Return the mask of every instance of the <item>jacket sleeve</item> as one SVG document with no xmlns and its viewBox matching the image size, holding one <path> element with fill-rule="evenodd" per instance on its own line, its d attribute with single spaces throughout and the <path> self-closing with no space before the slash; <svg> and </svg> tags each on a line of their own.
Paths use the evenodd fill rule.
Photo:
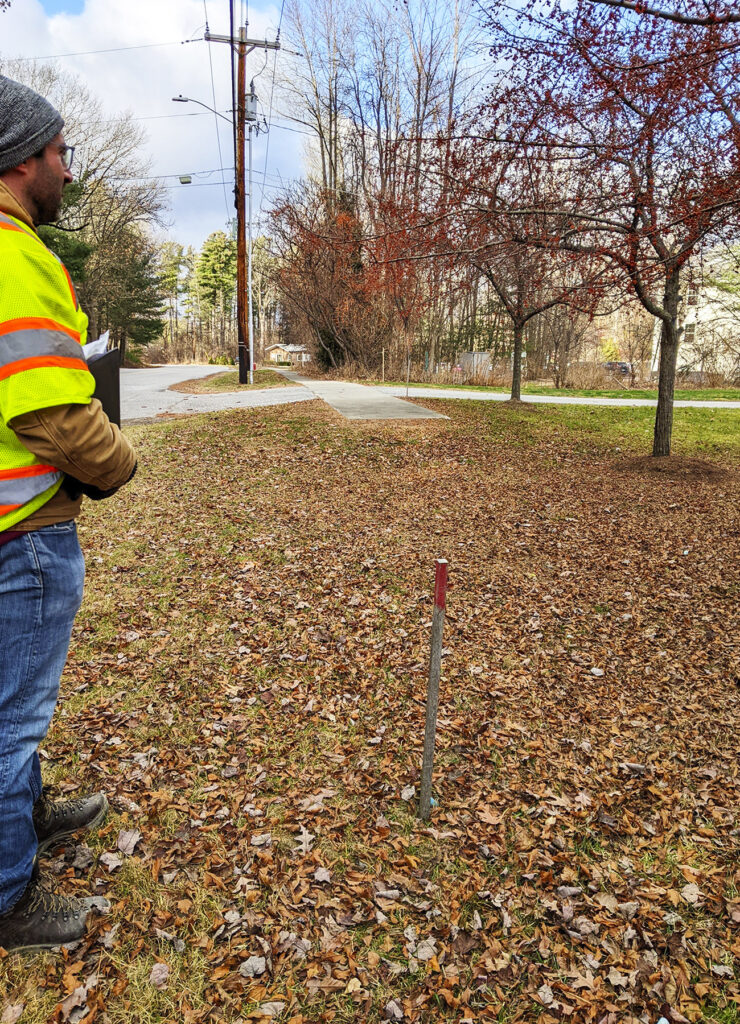
<svg viewBox="0 0 740 1024">
<path fill-rule="evenodd" d="M 87 404 L 74 404 L 51 407 L 23 414 L 12 419 L 8 424 L 23 444 L 38 458 L 82 482 L 104 490 L 120 487 L 130 479 L 136 466 L 136 458 L 133 448 L 118 428 L 110 422 L 97 398 Z"/>
</svg>

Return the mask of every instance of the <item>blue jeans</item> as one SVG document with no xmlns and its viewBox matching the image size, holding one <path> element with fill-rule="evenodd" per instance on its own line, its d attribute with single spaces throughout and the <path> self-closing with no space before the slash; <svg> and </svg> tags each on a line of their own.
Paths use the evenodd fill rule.
<svg viewBox="0 0 740 1024">
<path fill-rule="evenodd" d="M 41 794 L 41 773 L 37 749 L 47 732 L 58 697 L 59 681 L 66 660 L 73 621 L 81 603 L 84 579 L 84 562 L 73 520 L 41 528 L 0 545 L 0 913 L 9 910 L 22 895 L 30 878 L 38 846 L 32 819 L 33 804 Z"/>
</svg>

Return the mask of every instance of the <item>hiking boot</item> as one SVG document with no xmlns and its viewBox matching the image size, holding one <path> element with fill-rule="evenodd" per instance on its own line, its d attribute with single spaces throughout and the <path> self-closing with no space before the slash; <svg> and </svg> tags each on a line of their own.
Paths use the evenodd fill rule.
<svg viewBox="0 0 740 1024">
<path fill-rule="evenodd" d="M 84 936 L 88 907 L 83 901 L 51 892 L 42 885 L 36 869 L 20 900 L 8 911 L 0 915 L 0 946 L 7 951 L 19 951 L 32 952 L 51 948 L 78 941 Z"/>
<path fill-rule="evenodd" d="M 38 841 L 38 854 L 41 854 L 67 837 L 79 831 L 88 831 L 94 829 L 103 822 L 108 810 L 108 802 L 104 793 L 97 793 L 90 796 L 63 801 L 51 801 L 43 794 L 33 806 L 33 821 Z"/>
</svg>

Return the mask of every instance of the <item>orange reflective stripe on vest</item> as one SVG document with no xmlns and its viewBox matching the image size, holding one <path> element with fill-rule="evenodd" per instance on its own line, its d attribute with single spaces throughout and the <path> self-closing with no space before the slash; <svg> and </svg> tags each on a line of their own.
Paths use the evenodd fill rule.
<svg viewBox="0 0 740 1024">
<path fill-rule="evenodd" d="M 12 217 L 0 212 L 0 419 L 0 532 L 11 529 L 47 502 L 61 486 L 63 475 L 56 467 L 41 462 L 21 441 L 10 425 L 19 417 L 48 408 L 73 404 L 89 404 L 94 390 L 94 381 L 84 358 L 82 345 L 86 339 L 87 318 L 78 306 L 73 284 L 61 261 L 47 248 L 32 228 Z"/>
<path fill-rule="evenodd" d="M 41 464 L 34 465 L 5 470 L 0 470 L 0 504 L 1 514 L 20 507 L 45 491 L 61 478 L 62 474 L 53 466 Z"/>
</svg>

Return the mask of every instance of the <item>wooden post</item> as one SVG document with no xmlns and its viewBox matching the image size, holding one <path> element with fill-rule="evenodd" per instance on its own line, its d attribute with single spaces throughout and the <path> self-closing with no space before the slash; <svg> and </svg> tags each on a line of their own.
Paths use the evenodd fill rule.
<svg viewBox="0 0 740 1024">
<path fill-rule="evenodd" d="M 446 559 L 437 559 L 435 565 L 435 580 L 434 603 L 432 622 L 430 662 L 427 698 L 425 731 L 419 806 L 419 816 L 424 820 L 429 820 L 431 809 L 433 761 L 434 757 L 439 696 L 439 686 L 441 670 L 442 640 L 448 578 L 448 563 Z"/>
</svg>

